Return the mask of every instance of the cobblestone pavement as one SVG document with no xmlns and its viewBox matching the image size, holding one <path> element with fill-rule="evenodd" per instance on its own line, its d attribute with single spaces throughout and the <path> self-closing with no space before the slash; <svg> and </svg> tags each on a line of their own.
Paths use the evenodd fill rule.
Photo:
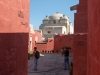
<svg viewBox="0 0 100 75">
<path fill-rule="evenodd" d="M 28 75 L 69 75 L 69 71 L 68 70 L 64 70 L 63 59 L 65 58 L 59 54 L 41 54 L 41 56 L 38 61 L 38 70 L 36 71 L 34 71 L 33 66 L 33 59 L 28 60 Z M 69 60 L 70 58 L 70 63 L 72 60 L 72 56 L 70 56 Z"/>
</svg>

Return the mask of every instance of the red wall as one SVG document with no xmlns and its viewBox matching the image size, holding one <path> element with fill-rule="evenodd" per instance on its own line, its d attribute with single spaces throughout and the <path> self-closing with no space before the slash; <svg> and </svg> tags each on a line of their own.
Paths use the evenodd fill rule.
<svg viewBox="0 0 100 75">
<path fill-rule="evenodd" d="M 34 50 L 35 44 L 35 33 L 30 33 L 29 36 L 29 38 L 32 37 L 32 50 Z M 29 49 L 28 53 L 30 53 L 30 39 L 29 42 Z"/>
<path fill-rule="evenodd" d="M 28 56 L 27 58 L 28 48 L 29 32 L 29 0 L 0 0 L 0 75 L 27 75 L 28 68 L 27 67 L 28 63 L 27 62 Z"/>
<path fill-rule="evenodd" d="M 88 33 L 88 75 L 100 75 L 100 0 L 88 0 L 88 28 L 89 26 Z"/>
<path fill-rule="evenodd" d="M 41 41 L 42 40 L 42 36 L 40 32 L 36 31 L 35 32 L 35 38 L 37 36 L 38 37 L 38 41 L 37 42 Z"/>
<path fill-rule="evenodd" d="M 87 34 L 88 26 L 88 18 L 87 14 L 88 16 L 87 5 L 87 0 L 79 0 L 79 3 L 77 7 L 77 12 L 75 13 L 74 24 L 74 31 L 75 35 L 74 36 L 74 54 L 73 58 L 74 56 L 73 63 L 73 68 L 74 66 L 73 71 L 73 75 L 87 75 L 87 35 L 86 34 Z M 81 45 L 77 45 L 77 43 L 83 44 L 82 45 L 81 47 Z M 79 34 L 83 34 L 81 33 L 85 33 L 84 35 L 77 35 Z"/>
<path fill-rule="evenodd" d="M 26 33 L 24 32 L 28 33 L 29 31 L 29 0 L 25 0 L 19 1 L 21 0 L 0 0 L 0 12 L 1 10 L 0 15 L 0 33 L 14 33 L 19 32 L 17 33 L 21 32 L 22 34 L 22 32 Z"/>
<path fill-rule="evenodd" d="M 57 49 L 60 53 L 63 46 L 67 46 L 71 47 L 71 51 L 70 49 L 71 53 L 73 50 L 73 43 L 74 35 L 64 35 L 60 34 L 62 35 L 56 35 L 54 38 L 54 50 L 57 51 Z"/>
<path fill-rule="evenodd" d="M 44 51 L 47 51 L 47 43 L 36 43 L 37 50 L 38 49 L 41 53 L 44 49 Z"/>
<path fill-rule="evenodd" d="M 83 35 L 77 34 L 75 35 L 74 36 L 74 50 L 73 55 L 74 53 L 73 61 L 73 65 L 74 65 L 73 69 L 73 73 L 75 73 L 72 75 L 87 75 L 87 34 L 81 34 Z"/>
<path fill-rule="evenodd" d="M 38 43 L 36 43 L 36 46 L 41 53 L 43 50 L 48 52 L 49 51 L 55 50 L 54 49 L 54 39 L 49 39 L 45 42 L 40 43 L 42 42 Z"/>
<path fill-rule="evenodd" d="M 57 49 L 60 53 L 61 52 L 61 48 L 64 46 L 70 46 L 72 49 L 71 48 L 70 52 L 73 52 L 73 43 L 74 36 L 72 35 L 57 35 L 53 38 L 55 39 L 47 38 L 49 39 L 45 42 L 38 42 L 37 41 L 36 46 L 41 53 L 43 50 L 46 51 L 50 51 L 54 50 L 54 52 L 57 52 Z"/>
<path fill-rule="evenodd" d="M 32 37 L 32 50 L 34 50 L 35 45 L 36 47 L 36 42 L 39 42 L 42 41 L 42 36 L 40 32 L 36 31 L 33 32 L 35 33 L 31 33 L 31 31 L 29 37 Z M 29 42 L 29 48 L 28 53 L 30 53 L 30 39 Z M 38 40 L 39 41 L 36 41 L 35 37 L 36 38 L 37 36 Z M 41 46 L 39 45 L 38 45 L 39 47 Z"/>
<path fill-rule="evenodd" d="M 54 49 L 54 39 L 52 39 L 48 38 L 47 49 L 49 51 L 55 50 Z"/>
<path fill-rule="evenodd" d="M 87 33 L 87 27 L 88 29 L 87 20 L 88 22 L 87 15 L 87 0 L 79 0 L 79 5 L 77 7 L 77 13 L 75 13 L 74 24 L 74 31 L 75 35 L 77 33 Z"/>
<path fill-rule="evenodd" d="M 27 75 L 28 67 L 28 59 L 27 61 L 28 57 L 27 55 L 28 47 L 28 38 L 29 34 L 25 33 L 0 33 L 0 75 Z"/>
</svg>

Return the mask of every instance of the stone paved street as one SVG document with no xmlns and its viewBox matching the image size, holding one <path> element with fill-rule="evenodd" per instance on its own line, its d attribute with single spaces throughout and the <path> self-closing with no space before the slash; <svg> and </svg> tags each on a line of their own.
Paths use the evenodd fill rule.
<svg viewBox="0 0 100 75">
<path fill-rule="evenodd" d="M 69 75 L 69 74 L 68 70 L 62 70 L 64 69 L 63 60 L 63 56 L 62 56 L 59 54 L 41 54 L 41 56 L 38 62 L 38 70 L 36 71 L 34 71 L 33 66 L 33 59 L 30 59 L 28 62 L 28 75 Z M 72 56 L 70 56 L 70 63 L 72 60 Z"/>
</svg>

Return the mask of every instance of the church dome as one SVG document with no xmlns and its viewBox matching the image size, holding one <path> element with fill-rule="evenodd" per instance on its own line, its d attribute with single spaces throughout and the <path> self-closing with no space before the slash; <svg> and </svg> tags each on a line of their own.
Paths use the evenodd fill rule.
<svg viewBox="0 0 100 75">
<path fill-rule="evenodd" d="M 63 16 L 65 15 L 58 12 L 56 12 L 56 13 L 50 16 L 49 15 L 49 20 L 58 20 L 64 17 L 64 19 L 68 19 L 68 17 L 67 16 Z"/>
</svg>

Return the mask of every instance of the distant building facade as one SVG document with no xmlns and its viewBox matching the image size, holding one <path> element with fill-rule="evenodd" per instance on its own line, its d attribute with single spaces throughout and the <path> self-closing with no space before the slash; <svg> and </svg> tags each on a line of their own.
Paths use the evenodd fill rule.
<svg viewBox="0 0 100 75">
<path fill-rule="evenodd" d="M 29 52 L 32 51 L 33 51 L 33 50 L 36 45 L 36 43 L 42 41 L 42 35 L 40 30 L 34 30 L 33 25 L 32 24 L 28 25 L 30 26 L 29 39 Z"/>
<path fill-rule="evenodd" d="M 43 21 L 43 22 L 39 28 L 41 31 L 42 29 L 42 33 L 43 37 L 47 39 L 48 38 L 52 38 L 56 35 L 61 34 L 65 34 L 65 35 L 69 34 L 73 34 L 73 27 L 71 22 L 68 17 L 63 14 L 62 14 L 58 12 L 50 16 L 46 16 L 46 17 Z"/>
</svg>

